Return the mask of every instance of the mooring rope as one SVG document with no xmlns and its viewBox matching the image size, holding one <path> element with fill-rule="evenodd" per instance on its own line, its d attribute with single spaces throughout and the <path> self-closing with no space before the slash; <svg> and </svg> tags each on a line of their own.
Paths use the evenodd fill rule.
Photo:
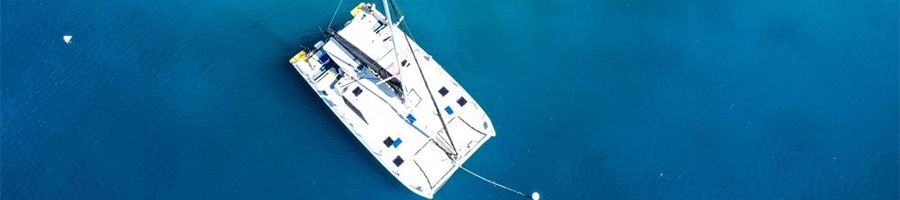
<svg viewBox="0 0 900 200">
<path fill-rule="evenodd" d="M 490 183 L 495 186 L 502 188 L 506 190 L 520 195 L 526 198 L 530 198 L 535 199 L 535 195 L 529 196 L 524 193 L 493 181 L 477 174 L 478 173 L 473 172 L 462 166 L 459 166 L 459 168 L 464 170 L 466 172 L 484 181 Z"/>
</svg>

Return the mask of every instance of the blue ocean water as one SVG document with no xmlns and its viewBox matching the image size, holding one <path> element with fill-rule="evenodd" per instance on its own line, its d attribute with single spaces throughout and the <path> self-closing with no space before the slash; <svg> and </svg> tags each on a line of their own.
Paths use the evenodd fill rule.
<svg viewBox="0 0 900 200">
<path fill-rule="evenodd" d="M 465 164 L 478 173 L 525 192 L 539 191 L 545 199 L 898 199 L 898 149 L 898 34 L 898 2 L 894 0 L 852 1 L 815 0 L 687 1 L 633 0 L 513 1 L 399 1 L 415 37 L 488 111 L 499 134 Z M 417 199 L 384 170 L 343 127 L 286 61 L 304 45 L 321 37 L 338 1 L 256 1 L 244 0 L 192 1 L 2 0 L 1 108 L 2 112 L 2 199 Z M 459 171 L 437 195 L 438 199 L 513 199 L 520 198 Z M 343 3 L 334 24 L 343 24 L 356 1 Z M 62 43 L 63 34 L 74 35 L 72 46 Z"/>
</svg>

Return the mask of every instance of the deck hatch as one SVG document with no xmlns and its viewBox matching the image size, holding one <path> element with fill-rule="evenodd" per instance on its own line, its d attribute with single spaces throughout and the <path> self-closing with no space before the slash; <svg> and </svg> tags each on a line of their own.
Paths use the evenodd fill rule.
<svg viewBox="0 0 900 200">
<path fill-rule="evenodd" d="M 394 164 L 398 167 L 405 161 L 399 156 L 397 156 L 393 161 Z"/>
<path fill-rule="evenodd" d="M 383 141 L 383 145 L 384 143 L 386 147 L 390 147 L 390 146 L 394 145 L 394 140 L 389 137 L 388 137 Z"/>
<path fill-rule="evenodd" d="M 467 102 L 467 101 L 464 97 L 460 97 L 456 102 L 460 105 L 458 106 L 464 106 Z"/>
<path fill-rule="evenodd" d="M 443 96 L 446 96 L 449 92 L 448 88 L 447 90 L 446 87 L 443 87 L 437 91 Z"/>
<path fill-rule="evenodd" d="M 357 87 L 351 92 L 355 95 L 353 96 L 358 96 L 363 92 L 361 88 Z"/>
</svg>

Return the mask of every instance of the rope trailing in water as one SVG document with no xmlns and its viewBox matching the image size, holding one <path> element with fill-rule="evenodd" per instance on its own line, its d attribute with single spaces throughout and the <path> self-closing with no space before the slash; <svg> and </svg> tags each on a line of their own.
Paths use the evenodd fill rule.
<svg viewBox="0 0 900 200">
<path fill-rule="evenodd" d="M 479 175 L 473 172 L 462 166 L 459 166 L 460 169 L 462 169 L 472 175 L 484 181 L 492 184 L 495 186 L 502 188 L 506 190 L 520 195 L 527 198 L 532 198 L 527 195 L 519 191 L 508 187 L 501 184 L 495 182 Z"/>
<path fill-rule="evenodd" d="M 328 26 L 328 30 L 331 30 L 331 26 L 335 17 L 338 12 L 343 1 L 344 0 L 340 0 L 339 3 L 336 8 L 335 11 L 334 11 Z"/>
</svg>

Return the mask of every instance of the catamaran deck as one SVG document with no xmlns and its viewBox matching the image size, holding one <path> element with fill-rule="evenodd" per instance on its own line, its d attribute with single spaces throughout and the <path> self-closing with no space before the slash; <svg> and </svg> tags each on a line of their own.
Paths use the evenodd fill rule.
<svg viewBox="0 0 900 200">
<path fill-rule="evenodd" d="M 327 39 L 316 44 L 315 49 L 300 52 L 290 60 L 292 64 L 335 114 L 385 168 L 410 190 L 424 197 L 430 198 L 448 181 L 450 176 L 482 145 L 496 134 L 491 121 L 477 102 L 425 51 L 394 24 L 394 27 L 388 27 L 391 23 L 371 4 L 361 4 L 352 11 L 353 19 Z"/>
</svg>

